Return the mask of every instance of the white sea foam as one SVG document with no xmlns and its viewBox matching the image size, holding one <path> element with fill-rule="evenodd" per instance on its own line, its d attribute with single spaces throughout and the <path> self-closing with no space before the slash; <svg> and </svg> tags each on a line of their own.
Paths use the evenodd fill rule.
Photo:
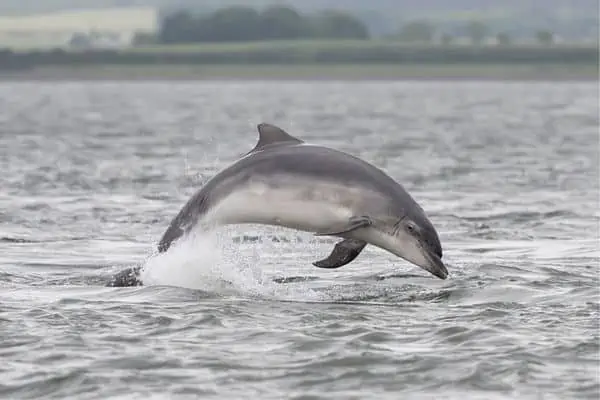
<svg viewBox="0 0 600 400">
<path fill-rule="evenodd" d="M 232 240 L 226 229 L 220 229 L 215 231 L 205 232 L 193 232 L 174 243 L 167 252 L 150 257 L 142 268 L 141 278 L 145 286 L 166 285 L 226 294 L 231 293 L 283 300 L 314 301 L 323 300 L 323 295 L 308 286 L 308 282 L 291 284 L 282 284 L 273 281 L 273 276 L 264 269 L 260 254 L 261 243 L 255 243 L 252 252 L 243 252 L 240 245 Z"/>
</svg>

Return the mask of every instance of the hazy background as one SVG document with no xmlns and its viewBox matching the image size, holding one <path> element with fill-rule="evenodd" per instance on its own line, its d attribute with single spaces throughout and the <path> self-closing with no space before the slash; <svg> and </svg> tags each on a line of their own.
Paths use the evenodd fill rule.
<svg viewBox="0 0 600 400">
<path fill-rule="evenodd" d="M 109 36 L 102 41 L 96 38 L 96 46 L 123 46 L 128 44 L 136 32 L 154 32 L 158 30 L 161 18 L 173 10 L 184 9 L 201 13 L 208 13 L 222 7 L 238 5 L 257 8 L 275 5 L 291 6 L 300 12 L 313 12 L 330 9 L 348 12 L 366 25 L 372 37 L 382 37 L 399 34 L 404 26 L 416 21 L 425 21 L 434 27 L 433 40 L 448 35 L 458 39 L 468 36 L 465 26 L 477 22 L 485 25 L 486 36 L 520 42 L 535 41 L 539 31 L 551 31 L 556 41 L 597 43 L 598 35 L 598 1 L 592 0 L 567 1 L 563 0 L 452 0 L 305 0 L 301 1 L 263 0 L 246 1 L 226 0 L 86 0 L 2 0 L 0 4 L 0 46 L 10 47 L 27 46 L 55 46 L 68 43 L 74 34 L 88 34 L 92 32 Z"/>
</svg>

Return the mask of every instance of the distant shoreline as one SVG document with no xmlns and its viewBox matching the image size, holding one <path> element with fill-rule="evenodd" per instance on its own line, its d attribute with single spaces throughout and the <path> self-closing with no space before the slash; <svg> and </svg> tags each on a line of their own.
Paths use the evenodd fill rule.
<svg viewBox="0 0 600 400">
<path fill-rule="evenodd" d="M 598 67 L 593 65 L 513 64 L 455 64 L 449 65 L 415 64 L 407 65 L 385 64 L 349 64 L 253 65 L 156 65 L 96 65 L 74 66 L 47 66 L 19 71 L 0 71 L 0 81 L 111 81 L 154 81 L 165 80 L 169 81 L 220 80 L 288 80 L 331 81 L 335 80 L 350 81 L 423 80 L 481 80 L 504 81 L 599 81 Z"/>
<path fill-rule="evenodd" d="M 288 41 L 269 41 L 217 43 L 204 43 L 185 45 L 161 45 L 114 50 L 66 50 L 62 49 L 17 51 L 8 50 L 0 51 L 0 80 L 252 80 L 473 80 L 545 80 L 558 81 L 581 80 L 598 80 L 599 50 L 597 46 L 585 45 L 551 45 L 485 46 L 405 44 L 392 41 L 354 40 L 292 40 Z"/>
</svg>

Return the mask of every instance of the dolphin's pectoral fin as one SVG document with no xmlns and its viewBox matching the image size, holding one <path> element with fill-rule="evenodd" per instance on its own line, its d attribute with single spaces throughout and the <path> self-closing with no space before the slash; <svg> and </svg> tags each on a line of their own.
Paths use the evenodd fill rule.
<svg viewBox="0 0 600 400">
<path fill-rule="evenodd" d="M 372 221 L 369 217 L 365 216 L 358 216 L 356 217 L 351 217 L 346 224 L 338 226 L 332 227 L 332 229 L 325 231 L 320 231 L 315 233 L 315 236 L 331 236 L 338 235 L 352 231 L 359 228 L 366 227 L 372 225 Z"/>
<path fill-rule="evenodd" d="M 323 268 L 333 269 L 341 267 L 351 262 L 360 254 L 367 244 L 367 243 L 361 240 L 349 239 L 344 239 L 336 244 L 330 255 L 326 258 L 313 263 L 316 267 Z"/>
</svg>

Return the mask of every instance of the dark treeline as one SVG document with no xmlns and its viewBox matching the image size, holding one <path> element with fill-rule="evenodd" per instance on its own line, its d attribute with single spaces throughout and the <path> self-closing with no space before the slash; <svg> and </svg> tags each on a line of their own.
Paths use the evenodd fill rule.
<svg viewBox="0 0 600 400">
<path fill-rule="evenodd" d="M 205 15 L 197 15 L 189 11 L 177 11 L 163 17 L 160 22 L 160 27 L 157 37 L 157 41 L 164 44 L 210 42 L 252 41 L 257 40 L 300 39 L 369 39 L 368 29 L 364 23 L 349 13 L 341 11 L 327 10 L 308 15 L 302 14 L 290 7 L 273 5 L 260 10 L 244 6 L 234 6 L 220 9 Z"/>
<path fill-rule="evenodd" d="M 456 46 L 401 46 L 383 43 L 359 42 L 341 47 L 324 45 L 318 43 L 278 46 L 261 46 L 254 48 L 245 48 L 237 46 L 230 48 L 226 45 L 216 49 L 202 49 L 186 51 L 170 51 L 158 48 L 145 51 L 117 50 L 93 50 L 71 51 L 60 50 L 44 51 L 16 52 L 8 50 L 0 50 L 0 69 L 24 70 L 46 66 L 146 65 L 216 65 L 231 64 L 235 65 L 298 64 L 393 64 L 397 65 L 432 64 L 442 65 L 459 64 L 483 65 L 498 64 L 533 64 L 541 66 L 554 64 L 573 65 L 598 65 L 599 51 L 597 47 L 545 47 L 541 46 L 511 47 L 498 46 L 486 47 Z"/>
</svg>

